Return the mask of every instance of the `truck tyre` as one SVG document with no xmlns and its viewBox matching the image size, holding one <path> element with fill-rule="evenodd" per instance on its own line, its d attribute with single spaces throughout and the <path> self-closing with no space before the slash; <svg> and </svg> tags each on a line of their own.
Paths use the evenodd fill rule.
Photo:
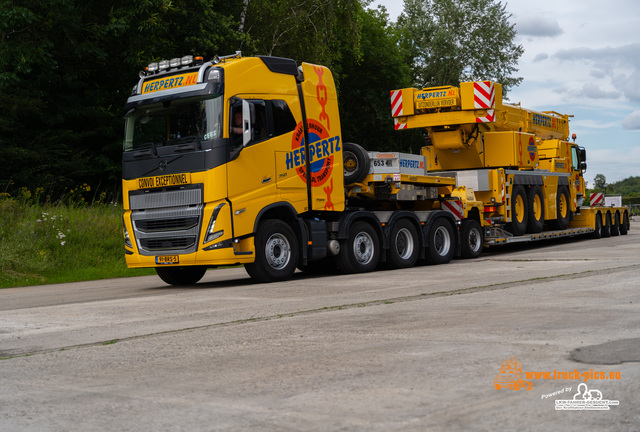
<svg viewBox="0 0 640 432">
<path fill-rule="evenodd" d="M 347 185 L 360 182 L 369 174 L 370 164 L 370 159 L 368 153 L 364 148 L 357 144 L 346 142 L 343 147 L 344 184 Z"/>
<path fill-rule="evenodd" d="M 528 223 L 527 232 L 532 233 L 539 233 L 543 230 L 545 209 L 544 208 L 544 199 L 542 189 L 539 185 L 535 185 L 530 188 L 528 195 Z"/>
<path fill-rule="evenodd" d="M 611 236 L 612 222 L 611 215 L 610 211 L 605 214 L 605 222 L 602 231 L 602 237 L 607 238 Z"/>
<path fill-rule="evenodd" d="M 511 194 L 511 218 L 512 222 L 507 225 L 507 230 L 516 236 L 519 236 L 525 234 L 528 223 L 528 211 L 527 207 L 528 202 L 525 190 L 522 185 L 514 185 Z"/>
<path fill-rule="evenodd" d="M 450 262 L 455 251 L 454 242 L 454 232 L 451 224 L 447 219 L 440 217 L 431 226 L 428 234 L 427 261 L 428 264 L 444 264 Z"/>
<path fill-rule="evenodd" d="M 390 246 L 388 254 L 387 266 L 393 269 L 413 267 L 418 259 L 420 243 L 417 230 L 413 224 L 407 219 L 400 219 L 392 227 L 390 239 Z"/>
<path fill-rule="evenodd" d="M 259 282 L 270 282 L 286 280 L 292 276 L 296 268 L 298 261 L 299 250 L 298 241 L 291 227 L 281 220 L 269 219 L 259 225 L 255 240 L 255 248 L 256 254 L 254 263 L 245 264 L 245 268 L 250 277 Z"/>
<path fill-rule="evenodd" d="M 623 235 L 627 235 L 629 228 L 629 217 L 627 212 L 625 211 L 623 214 L 622 222 L 620 226 L 620 234 Z"/>
<path fill-rule="evenodd" d="M 559 186 L 557 191 L 556 200 L 557 219 L 549 221 L 549 227 L 554 230 L 563 230 L 568 228 L 570 222 L 571 216 L 571 212 L 569 204 L 569 194 L 567 186 Z"/>
<path fill-rule="evenodd" d="M 602 232 L 603 228 L 602 223 L 602 217 L 601 213 L 597 213 L 595 217 L 594 232 L 590 234 L 592 239 L 600 239 L 602 236 Z"/>
<path fill-rule="evenodd" d="M 613 214 L 613 218 L 611 230 L 611 235 L 614 236 L 619 236 L 620 234 L 620 224 L 621 226 L 620 220 L 620 216 L 619 212 L 617 212 Z"/>
<path fill-rule="evenodd" d="M 349 238 L 341 241 L 340 253 L 336 256 L 336 262 L 341 271 L 348 273 L 362 273 L 372 271 L 376 268 L 379 258 L 380 250 L 378 234 L 372 225 L 363 221 L 359 221 L 350 226 L 349 233 Z"/>
<path fill-rule="evenodd" d="M 156 272 L 161 279 L 168 284 L 173 285 L 192 285 L 197 283 L 204 275 L 207 269 L 207 266 L 185 266 L 183 267 L 157 267 Z"/>
<path fill-rule="evenodd" d="M 460 231 L 460 235 L 461 257 L 466 259 L 473 258 L 477 258 L 481 253 L 483 249 L 484 237 L 484 233 L 480 223 L 473 219 L 469 219 L 462 222 Z"/>
</svg>

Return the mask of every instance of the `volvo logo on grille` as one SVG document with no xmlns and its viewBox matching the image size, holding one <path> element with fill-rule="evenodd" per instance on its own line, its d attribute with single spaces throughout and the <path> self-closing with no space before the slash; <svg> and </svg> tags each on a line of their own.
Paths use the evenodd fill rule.
<svg viewBox="0 0 640 432">
<path fill-rule="evenodd" d="M 159 170 L 163 172 L 164 171 L 166 170 L 167 166 L 167 165 L 166 161 L 162 160 L 159 164 Z"/>
</svg>

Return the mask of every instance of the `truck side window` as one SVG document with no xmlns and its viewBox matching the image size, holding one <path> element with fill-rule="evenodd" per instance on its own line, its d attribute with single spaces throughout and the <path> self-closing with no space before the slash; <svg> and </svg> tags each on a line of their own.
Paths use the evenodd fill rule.
<svg viewBox="0 0 640 432">
<path fill-rule="evenodd" d="M 579 171 L 580 169 L 580 160 L 578 154 L 578 150 L 576 147 L 572 147 L 572 166 L 574 171 Z"/>
<path fill-rule="evenodd" d="M 273 120 L 274 132 L 274 136 L 278 136 L 293 131 L 297 125 L 293 115 L 286 102 L 282 100 L 272 100 L 271 103 Z"/>
</svg>

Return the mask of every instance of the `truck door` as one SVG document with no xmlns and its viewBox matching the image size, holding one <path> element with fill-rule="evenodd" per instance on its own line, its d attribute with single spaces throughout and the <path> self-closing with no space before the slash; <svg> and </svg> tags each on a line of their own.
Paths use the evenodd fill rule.
<svg viewBox="0 0 640 432">
<path fill-rule="evenodd" d="M 266 134 L 264 118 L 266 110 L 264 100 L 244 100 L 235 98 L 229 108 L 230 117 L 229 135 L 231 142 L 230 155 L 232 159 L 228 164 L 227 173 L 228 177 L 227 181 L 228 195 L 232 207 L 234 222 L 234 236 L 238 237 L 253 232 L 254 222 L 258 212 L 267 205 L 273 202 L 275 194 L 275 168 L 274 153 Z"/>
</svg>

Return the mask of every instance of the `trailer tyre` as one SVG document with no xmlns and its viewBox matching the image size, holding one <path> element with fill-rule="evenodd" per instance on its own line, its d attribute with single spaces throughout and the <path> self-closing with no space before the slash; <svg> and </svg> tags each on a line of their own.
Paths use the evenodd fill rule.
<svg viewBox="0 0 640 432">
<path fill-rule="evenodd" d="M 596 239 L 600 239 L 602 236 L 602 232 L 603 228 L 602 223 L 602 217 L 601 213 L 597 213 L 595 217 L 594 233 L 591 233 L 591 238 Z"/>
<path fill-rule="evenodd" d="M 359 221 L 350 226 L 349 233 L 349 239 L 341 241 L 340 253 L 336 256 L 336 262 L 341 271 L 348 273 L 362 273 L 372 271 L 377 267 L 380 253 L 379 237 L 376 231 L 372 225 L 363 221 Z"/>
<path fill-rule="evenodd" d="M 393 225 L 390 238 L 390 246 L 388 256 L 387 267 L 395 269 L 413 267 L 418 259 L 420 242 L 419 241 L 418 232 L 414 225 L 407 219 L 401 219 Z"/>
<path fill-rule="evenodd" d="M 467 259 L 472 258 L 476 258 L 482 253 L 484 241 L 483 229 L 478 221 L 470 219 L 462 222 L 460 233 L 461 257 Z"/>
<path fill-rule="evenodd" d="M 621 225 L 620 220 L 620 216 L 619 212 L 617 212 L 613 214 L 613 220 L 611 230 L 611 235 L 614 236 L 619 236 L 620 234 L 620 227 Z"/>
<path fill-rule="evenodd" d="M 296 268 L 299 252 L 298 241 L 291 227 L 281 220 L 272 219 L 264 222 L 259 226 L 255 241 L 255 260 L 253 263 L 245 264 L 245 269 L 251 278 L 259 282 L 270 282 L 286 280 L 292 276 Z"/>
<path fill-rule="evenodd" d="M 549 225 L 551 229 L 558 230 L 563 230 L 568 228 L 571 218 L 571 212 L 569 204 L 569 192 L 567 186 L 559 186 L 557 192 L 556 203 L 557 215 L 557 219 L 549 221 Z"/>
<path fill-rule="evenodd" d="M 364 148 L 357 144 L 346 142 L 343 146 L 343 155 L 344 181 L 345 185 L 361 182 L 369 173 L 370 165 L 370 159 L 368 153 Z"/>
<path fill-rule="evenodd" d="M 525 190 L 522 185 L 514 185 L 512 190 L 511 199 L 511 216 L 512 222 L 507 225 L 507 230 L 511 232 L 513 235 L 518 236 L 525 234 L 528 223 L 528 202 Z"/>
<path fill-rule="evenodd" d="M 157 267 L 156 272 L 161 279 L 168 284 L 173 285 L 192 285 L 198 283 L 204 275 L 207 269 L 207 266 L 185 266 L 183 267 Z"/>
<path fill-rule="evenodd" d="M 427 263 L 432 264 L 444 264 L 450 262 L 455 251 L 454 244 L 454 232 L 451 224 L 447 219 L 440 217 L 430 227 L 428 236 L 427 259 Z"/>
<path fill-rule="evenodd" d="M 605 222 L 602 231 L 602 237 L 607 238 L 611 236 L 612 222 L 611 213 L 607 212 L 605 216 Z"/>
<path fill-rule="evenodd" d="M 620 234 L 623 235 L 627 235 L 629 228 L 629 217 L 627 212 L 625 211 L 623 215 L 622 222 L 620 226 Z"/>
<path fill-rule="evenodd" d="M 527 232 L 532 233 L 539 233 L 543 230 L 544 222 L 544 199 L 542 189 L 539 185 L 533 185 L 529 191 L 528 198 L 528 223 Z"/>
</svg>

